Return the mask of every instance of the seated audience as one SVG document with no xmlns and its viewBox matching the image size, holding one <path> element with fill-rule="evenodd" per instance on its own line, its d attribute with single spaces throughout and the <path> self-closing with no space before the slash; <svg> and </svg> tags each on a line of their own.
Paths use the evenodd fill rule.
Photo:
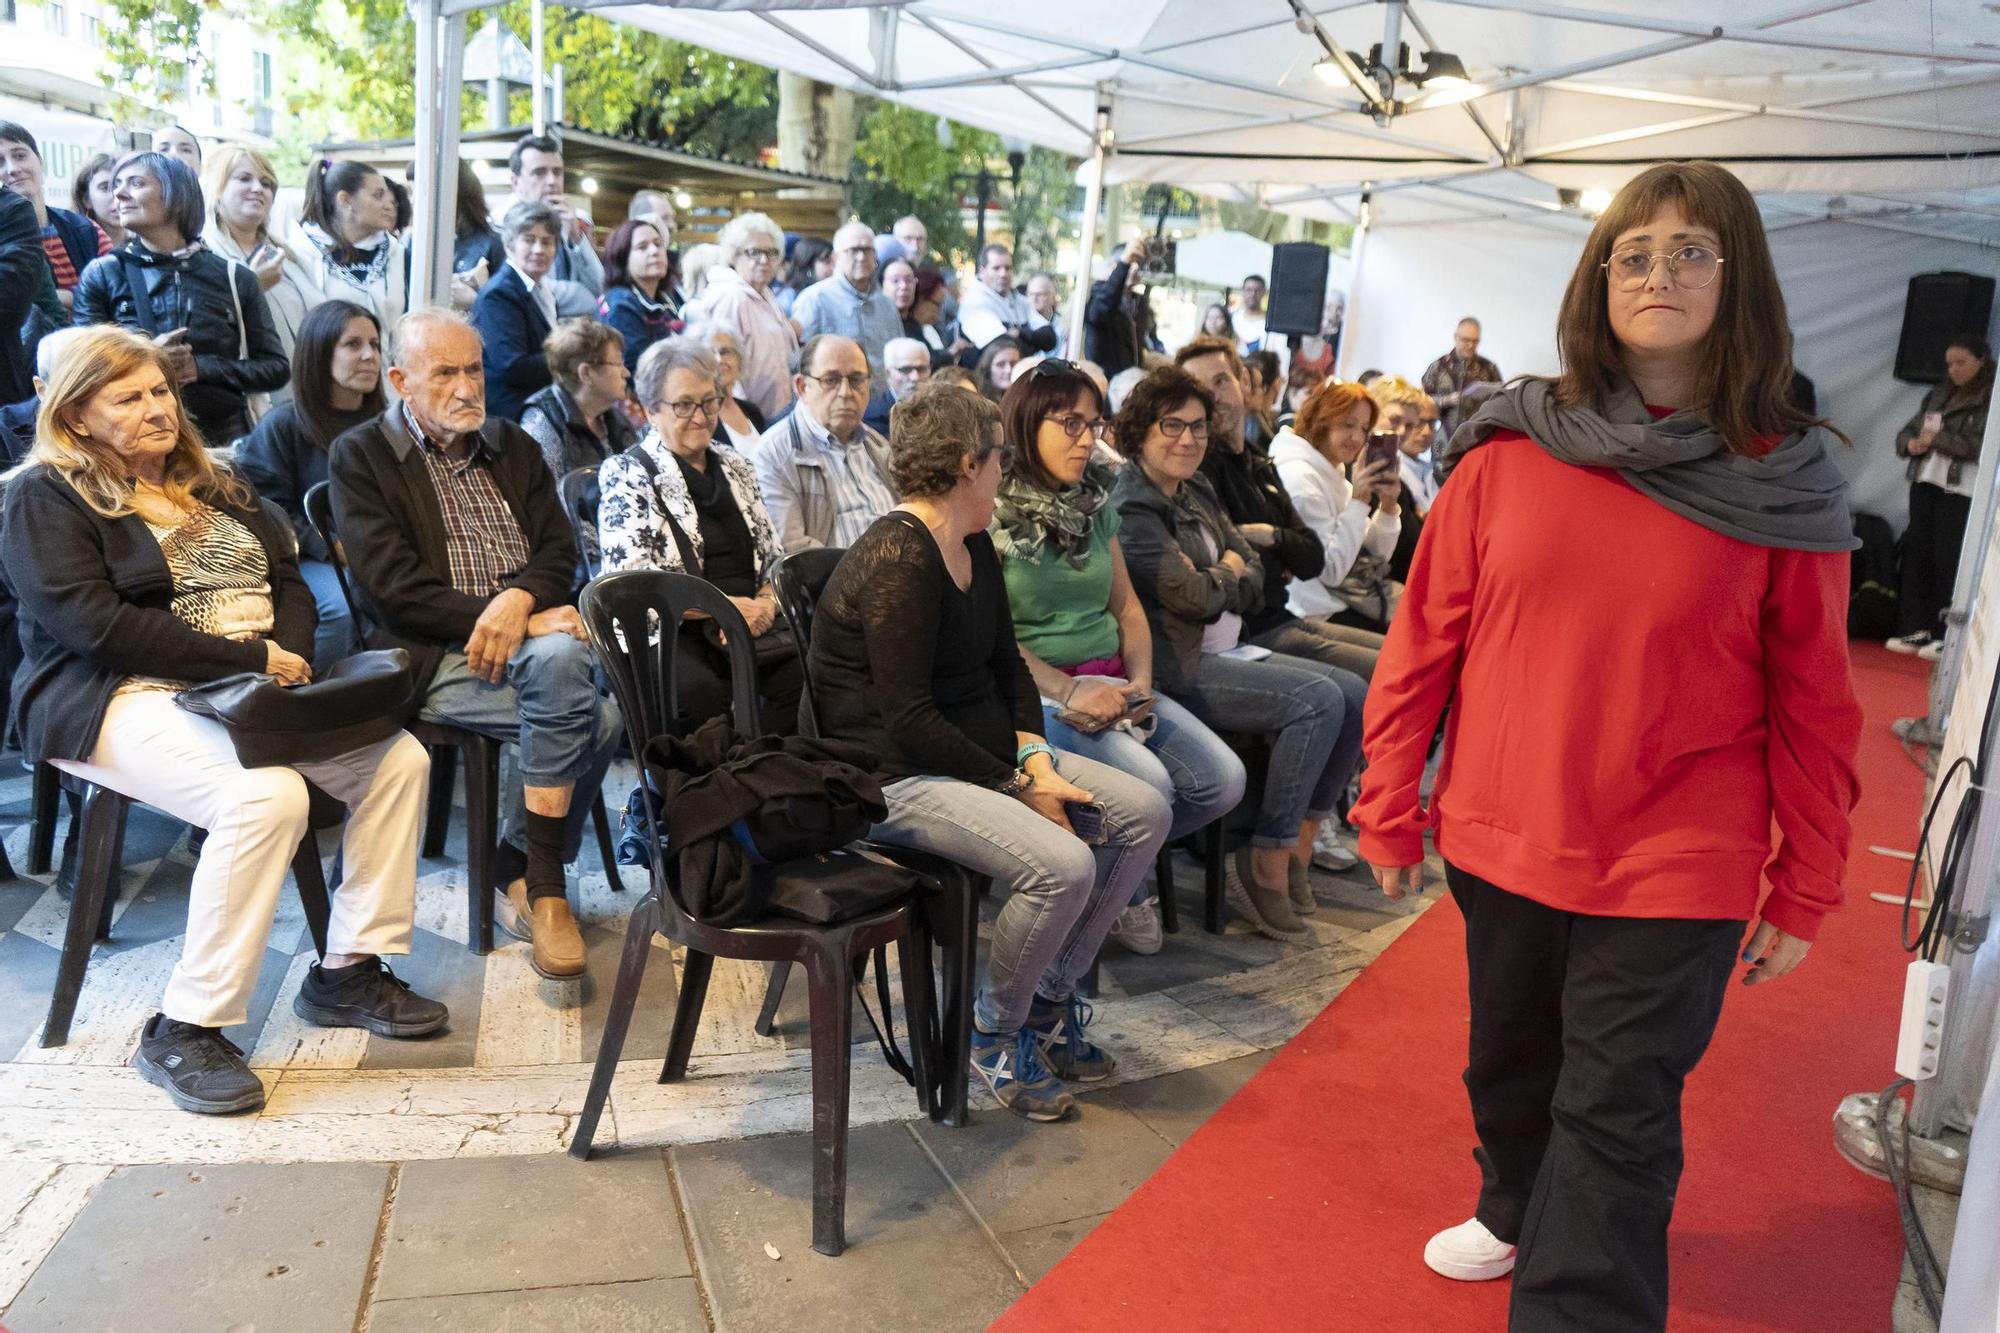
<svg viewBox="0 0 2000 1333">
<path fill-rule="evenodd" d="M 1350 707 L 1336 668 L 1317 660 L 1269 651 L 1243 641 L 1244 623 L 1263 609 L 1266 583 L 1258 551 L 1227 515 L 1201 468 L 1217 403 L 1209 391 L 1184 370 L 1168 366 L 1149 373 L 1133 390 L 1115 424 L 1115 443 L 1128 460 L 1113 489 L 1127 571 L 1152 628 L 1154 684 L 1215 731 L 1275 734 L 1251 842 L 1231 857 L 1227 870 L 1227 901 L 1256 931 L 1295 943 L 1312 937 L 1293 909 L 1311 900 L 1307 871 L 1321 824 L 1330 821 L 1360 755 L 1360 708 Z"/>
<path fill-rule="evenodd" d="M 300 327 L 309 311 L 327 299 L 315 281 L 311 252 L 302 258 L 270 230 L 270 214 L 278 189 L 277 173 L 265 155 L 241 145 L 224 144 L 206 160 L 202 183 L 209 210 L 202 235 L 203 243 L 221 258 L 250 269 L 257 277 L 286 357 L 294 355 Z M 290 385 L 271 393 L 271 402 L 281 402 L 291 394 Z"/>
<path fill-rule="evenodd" d="M 468 161 L 460 160 L 455 205 L 454 247 L 452 266 L 452 304 L 455 309 L 469 310 L 477 292 L 506 262 L 505 250 L 492 224 L 484 186 Z"/>
<path fill-rule="evenodd" d="M 1246 780 L 1242 760 L 1186 709 L 1153 691 L 1152 637 L 1145 610 L 1134 594 L 1118 537 L 1118 511 L 1108 503 L 1116 474 L 1095 460 L 1094 450 L 1108 429 L 1101 390 L 1071 363 L 1049 359 L 1015 380 L 1000 406 L 1011 461 L 1000 489 L 990 532 L 1002 565 L 1017 642 L 1042 698 L 1044 733 L 1060 749 L 1096 760 L 1149 783 L 1173 808 L 1172 838 L 1184 837 L 1233 809 L 1242 797 Z M 1112 937 L 1137 953 L 1155 953 L 1162 945 L 1160 909 L 1148 883 L 1112 926 Z"/>
<path fill-rule="evenodd" d="M 1023 358 L 1023 346 L 1010 337 L 1003 336 L 988 343 L 978 359 L 974 372 L 980 391 L 997 404 L 1010 386 Z"/>
<path fill-rule="evenodd" d="M 152 151 L 174 158 L 184 163 L 198 179 L 202 167 L 203 153 L 199 138 L 184 126 L 174 123 L 152 133 Z"/>
<path fill-rule="evenodd" d="M 31 396 L 19 402 L 0 406 L 0 452 L 4 452 L 4 459 L 0 461 L 0 470 L 14 466 L 25 459 L 34 443 L 41 394 L 53 377 L 53 369 L 65 349 L 87 331 L 82 328 L 73 326 L 54 330 L 42 337 L 36 345 Z M 0 642 L 11 636 L 0 634 Z M 4 587 L 0 587 L 0 596 L 4 596 Z"/>
<path fill-rule="evenodd" d="M 382 332 L 371 312 L 343 299 L 321 303 L 305 319 L 293 357 L 293 397 L 267 414 L 237 449 L 236 464 L 264 500 L 277 506 L 290 520 L 298 546 L 301 572 L 314 597 L 320 619 L 312 658 L 320 672 L 354 651 L 359 641 L 335 568 L 340 553 L 329 550 L 304 511 L 304 496 L 313 486 L 328 480 L 328 454 L 336 437 L 381 415 L 387 404 L 382 388 Z"/>
<path fill-rule="evenodd" d="M 1329 617 L 1336 627 L 1352 626 L 1356 617 L 1373 621 L 1372 611 L 1383 610 L 1388 580 L 1386 569 L 1401 531 L 1400 483 L 1395 462 L 1361 462 L 1364 447 L 1377 422 L 1378 409 L 1372 397 L 1350 382 L 1328 381 L 1311 395 L 1291 427 L 1282 429 L 1270 452 L 1277 474 L 1301 519 L 1314 531 L 1324 548 L 1325 561 L 1317 576 L 1298 579 L 1289 586 L 1289 609 L 1299 617 Z M 1368 651 L 1366 676 L 1371 674 L 1381 635 L 1350 627 L 1346 632 Z"/>
<path fill-rule="evenodd" d="M 847 337 L 860 345 L 878 382 L 882 373 L 882 352 L 888 341 L 901 335 L 902 319 L 878 280 L 873 231 L 861 222 L 850 222 L 839 229 L 834 238 L 835 274 L 801 292 L 790 312 L 802 343 L 824 333 Z"/>
<path fill-rule="evenodd" d="M 627 449 L 638 437 L 621 408 L 628 397 L 629 378 L 618 331 L 594 320 L 578 318 L 558 322 L 543 345 L 553 382 L 528 397 L 519 423 L 541 448 L 543 458 L 557 482 L 575 469 L 597 465 Z"/>
<path fill-rule="evenodd" d="M 960 298 L 959 331 L 974 350 L 984 353 L 999 338 L 1011 338 L 1018 348 L 1047 352 L 1056 345 L 1056 329 L 1045 324 L 1038 328 L 1034 312 L 1026 297 L 1013 289 L 1013 263 L 1011 251 L 1004 245 L 992 242 L 981 251 L 976 282 L 968 286 Z"/>
<path fill-rule="evenodd" d="M 133 1065 L 184 1110 L 215 1115 L 261 1107 L 265 1089 L 221 1029 L 247 1022 L 280 893 L 308 824 L 308 781 L 345 804 L 344 870 L 329 924 L 326 956 L 309 968 L 292 1008 L 308 1024 L 365 1029 L 386 1037 L 422 1037 L 447 1026 L 446 1006 L 413 993 L 380 957 L 411 948 L 418 835 L 430 767 L 424 749 L 404 732 L 324 761 L 245 768 L 224 726 L 176 706 L 178 688 L 240 673 L 263 673 L 286 685 L 309 682 L 315 606 L 294 558 L 292 535 L 242 480 L 211 462 L 180 401 L 169 356 L 150 340 L 121 329 L 100 327 L 80 336 L 54 370 L 34 451 L 5 487 L 4 563 L 20 605 L 25 650 L 17 712 L 25 755 L 118 791 L 209 832 L 193 869 L 183 947 L 157 1012 L 143 1023 Z"/>
<path fill-rule="evenodd" d="M 1246 419 L 1244 434 L 1249 447 L 1266 452 L 1278 431 L 1276 407 L 1283 386 L 1280 377 L 1280 364 L 1277 353 L 1261 348 L 1244 358 Z"/>
<path fill-rule="evenodd" d="M 933 370 L 957 364 L 957 356 L 969 347 L 946 320 L 943 313 L 945 303 L 950 297 L 945 274 L 933 267 L 926 266 L 916 270 L 913 300 L 903 319 L 904 336 L 923 342 L 929 351 Z"/>
<path fill-rule="evenodd" d="M 643 188 L 634 192 L 627 204 L 627 220 L 648 220 L 658 227 L 670 247 L 677 222 L 677 211 L 670 195 L 663 190 Z"/>
<path fill-rule="evenodd" d="M 641 363 L 636 388 L 651 427 L 635 449 L 608 461 L 600 471 L 599 531 L 605 570 L 654 569 L 691 573 L 717 586 L 741 612 L 752 634 L 768 641 L 757 654 L 766 731 L 794 732 L 803 680 L 799 660 L 787 634 L 778 634 L 778 604 L 766 575 L 785 553 L 760 496 L 755 472 L 740 454 L 715 440 L 715 424 L 723 397 L 715 354 L 683 336 L 656 344 Z M 678 700 L 689 726 L 722 712 L 730 701 L 731 666 L 712 622 L 698 619 L 681 625 L 677 664 Z"/>
<path fill-rule="evenodd" d="M 890 409 L 931 378 L 933 367 L 929 348 L 921 341 L 906 336 L 890 340 L 883 353 L 887 393 L 878 393 L 871 398 L 866 419 L 867 425 L 878 433 L 887 435 Z"/>
<path fill-rule="evenodd" d="M 550 278 L 561 220 L 546 204 L 516 203 L 503 219 L 502 238 L 508 254 L 508 264 L 481 288 L 469 318 L 483 340 L 486 411 L 503 420 L 518 422 L 529 396 L 553 382 L 544 344 L 560 318 Z"/>
<path fill-rule="evenodd" d="M 368 617 L 370 646 L 407 648 L 415 665 L 423 718 L 518 743 L 518 797 L 510 787 L 503 801 L 504 830 L 497 857 L 496 883 L 505 887 L 495 913 L 504 930 L 532 943 L 531 965 L 546 978 L 574 977 L 584 971 L 584 945 L 566 899 L 564 866 L 578 855 L 585 823 L 621 735 L 616 706 L 597 692 L 595 658 L 570 599 L 578 555 L 554 485 L 535 443 L 517 425 L 487 415 L 478 331 L 454 313 L 429 308 L 404 317 L 395 331 L 395 359 L 388 376 L 400 403 L 337 439 L 330 460 L 333 506 L 359 600 Z"/>
<path fill-rule="evenodd" d="M 113 177 L 117 159 L 108 153 L 96 153 L 78 169 L 73 179 L 71 201 L 77 214 L 91 220 L 110 240 L 114 248 L 123 244 L 127 238 L 126 230 L 115 220 L 113 208 Z"/>
<path fill-rule="evenodd" d="M 742 396 L 769 420 L 775 420 L 791 405 L 795 392 L 792 376 L 800 348 L 795 327 L 769 291 L 784 244 L 782 232 L 766 214 L 752 212 L 735 215 L 720 233 L 721 263 L 711 270 L 703 306 L 705 320 L 721 325 L 736 337 L 742 357 Z"/>
<path fill-rule="evenodd" d="M 833 245 L 830 241 L 817 237 L 798 237 L 791 244 L 785 260 L 785 270 L 782 282 L 773 287 L 773 295 L 787 316 L 793 315 L 797 297 L 810 287 L 832 277 L 835 270 Z"/>
<path fill-rule="evenodd" d="M 686 329 L 688 337 L 711 351 L 716 356 L 719 388 L 723 401 L 715 425 L 715 443 L 733 447 L 747 459 L 752 456 L 767 425 L 760 411 L 737 395 L 742 356 L 735 334 L 720 325 L 705 322 Z"/>
<path fill-rule="evenodd" d="M 1131 902 L 1166 837 L 1170 816 L 1165 800 L 1147 783 L 1094 760 L 1056 750 L 1044 741 L 1038 692 L 1015 642 L 1002 572 L 988 532 L 1006 452 L 995 407 L 976 396 L 933 384 L 916 390 L 892 415 L 895 482 L 905 499 L 854 543 L 819 600 L 811 646 L 818 718 L 825 736 L 863 742 L 878 758 L 889 814 L 870 834 L 875 841 L 932 852 L 989 877 L 1004 902 L 995 921 L 986 973 L 975 1003 L 971 1066 L 1004 1106 L 1033 1121 L 1061 1120 L 1074 1104 L 1066 1083 L 1097 1081 L 1112 1073 L 1116 1062 L 1085 1035 L 1091 1012 L 1075 993 L 1116 916 Z M 1072 803 L 1094 803 L 1102 812 L 1102 844 L 1093 846 L 1076 835 L 1071 822 Z"/>
<path fill-rule="evenodd" d="M 701 243 L 689 247 L 673 261 L 683 299 L 682 318 L 686 324 L 706 318 L 706 303 L 710 293 L 710 277 L 724 265 L 722 246 L 712 243 Z"/>
<path fill-rule="evenodd" d="M 1406 434 L 1400 447 L 1399 473 L 1400 477 L 1399 506 L 1402 512 L 1400 533 L 1389 563 L 1389 576 L 1397 583 L 1405 583 L 1425 519 L 1441 485 L 1437 472 L 1435 450 L 1442 442 L 1439 438 L 1441 412 L 1434 399 L 1424 393 L 1417 428 Z"/>
<path fill-rule="evenodd" d="M 852 339 L 823 334 L 809 341 L 801 351 L 795 410 L 766 431 L 752 456 L 763 497 L 785 553 L 818 547 L 849 547 L 897 501 L 890 477 L 888 442 L 865 425 L 863 418 L 869 395 L 870 373 L 860 347 Z"/>
<path fill-rule="evenodd" d="M 0 405 L 12 405 L 34 396 L 33 372 L 26 346 L 18 334 L 37 309 L 37 297 L 43 282 L 48 281 L 48 267 L 29 200 L 0 185 L 0 330 L 10 331 L 9 336 L 0 337 Z"/>
<path fill-rule="evenodd" d="M 397 196 L 382 173 L 360 161 L 321 159 L 308 168 L 299 230 L 318 256 L 311 280 L 324 297 L 349 300 L 369 310 L 384 328 L 390 328 L 409 306 L 407 253 L 396 235 Z"/>
<path fill-rule="evenodd" d="M 1235 339 L 1234 329 L 1228 308 L 1224 303 L 1211 303 L 1205 310 L 1200 331 L 1201 336 L 1217 338 L 1228 338 L 1233 344 Z"/>
<path fill-rule="evenodd" d="M 894 222 L 891 235 L 902 247 L 904 257 L 920 268 L 929 264 L 932 257 L 927 227 L 923 220 L 913 215 L 907 215 Z"/>
<path fill-rule="evenodd" d="M 981 391 L 977 380 L 973 372 L 953 363 L 937 370 L 933 374 L 931 382 L 958 388 L 985 396 Z"/>
<path fill-rule="evenodd" d="M 1061 319 L 1059 292 L 1052 274 L 1036 273 L 1030 277 L 1025 288 L 1025 294 L 1034 317 L 1034 327 L 1038 329 L 1052 329 L 1056 335 L 1055 342 L 1047 350 L 1049 355 L 1067 359 L 1070 355 L 1066 330 Z"/>
<path fill-rule="evenodd" d="M 623 355 L 628 369 L 635 370 L 642 354 L 654 343 L 680 330 L 681 310 L 672 297 L 670 254 L 665 231 L 651 219 L 637 217 L 622 224 L 609 237 L 604 256 L 605 291 L 598 303 L 598 318 L 618 332 L 623 341 Z"/>
<path fill-rule="evenodd" d="M 576 284 L 584 309 L 560 308 L 560 317 L 586 313 L 605 287 L 603 266 L 595 250 L 590 221 L 571 207 L 566 196 L 566 170 L 560 142 L 551 136 L 529 134 L 517 142 L 510 154 L 509 166 L 515 206 L 523 202 L 543 204 L 556 215 L 555 237 L 557 250 L 552 260 L 550 275 L 561 284 Z"/>
<path fill-rule="evenodd" d="M 922 339 L 911 319 L 917 296 L 917 268 L 908 258 L 895 257 L 882 262 L 880 269 L 880 285 L 896 313 L 901 327 L 901 336 Z"/>
<path fill-rule="evenodd" d="M 289 381 L 289 365 L 256 276 L 197 245 L 203 221 L 202 195 L 197 178 L 180 159 L 150 152 L 128 155 L 115 168 L 115 206 L 131 237 L 123 248 L 92 261 L 74 292 L 76 324 L 115 323 L 153 337 L 167 357 L 193 424 L 212 448 L 230 445 L 250 429 L 249 397 L 283 387 Z"/>
<path fill-rule="evenodd" d="M 112 252 L 112 239 L 86 215 L 49 205 L 46 198 L 46 172 L 39 145 L 30 131 L 15 123 L 0 120 L 0 181 L 32 204 L 42 243 L 63 310 L 73 310 L 73 291 L 84 268 L 97 257 Z"/>
</svg>

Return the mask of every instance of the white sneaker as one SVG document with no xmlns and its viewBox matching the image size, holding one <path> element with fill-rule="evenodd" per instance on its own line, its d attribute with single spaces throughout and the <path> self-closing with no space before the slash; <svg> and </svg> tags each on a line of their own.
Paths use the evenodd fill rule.
<svg viewBox="0 0 2000 1333">
<path fill-rule="evenodd" d="M 1916 654 L 1934 641 L 1934 636 L 1929 631 L 1919 631 L 1909 635 L 1896 637 L 1886 641 L 1884 646 L 1890 651 L 1902 654 Z"/>
<path fill-rule="evenodd" d="M 1334 873 L 1342 873 L 1360 864 L 1358 854 L 1343 843 L 1335 831 L 1336 825 L 1331 820 L 1321 826 L 1315 838 L 1312 863 L 1315 867 Z"/>
<path fill-rule="evenodd" d="M 1944 651 L 1944 642 L 1940 639 L 1933 638 L 1930 642 L 1926 643 L 1917 649 L 1916 656 L 1923 660 L 1935 662 L 1941 659 Z"/>
<path fill-rule="evenodd" d="M 1434 1272 L 1457 1281 L 1487 1281 L 1506 1276 L 1515 1266 L 1517 1247 L 1499 1242 L 1477 1218 L 1435 1234 L 1427 1243 L 1424 1253 L 1425 1262 Z"/>
<path fill-rule="evenodd" d="M 1157 954 L 1163 948 L 1163 931 L 1157 898 L 1149 898 L 1141 902 L 1130 905 L 1113 921 L 1108 937 L 1132 953 L 1143 955 Z"/>
</svg>

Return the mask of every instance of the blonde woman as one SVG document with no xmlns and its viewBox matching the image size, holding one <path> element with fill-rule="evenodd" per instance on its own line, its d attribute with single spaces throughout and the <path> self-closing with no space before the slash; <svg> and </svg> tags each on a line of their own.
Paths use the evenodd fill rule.
<svg viewBox="0 0 2000 1333">
<path fill-rule="evenodd" d="M 428 1035 L 447 1025 L 446 1006 L 413 994 L 380 957 L 410 951 L 418 825 L 429 774 L 425 750 L 404 732 L 324 761 L 246 769 L 221 725 L 176 706 L 178 688 L 242 672 L 260 672 L 288 686 L 308 681 L 316 615 L 283 514 L 264 507 L 243 480 L 212 463 L 180 399 L 167 353 L 139 334 L 108 325 L 79 334 L 45 389 L 35 445 L 6 485 L 3 558 L 19 603 L 25 655 L 16 702 L 24 751 L 32 762 L 46 761 L 209 831 L 190 881 L 187 934 L 158 1012 L 143 1025 L 133 1065 L 184 1110 L 214 1114 L 256 1109 L 263 1103 L 263 1087 L 221 1029 L 247 1022 L 280 890 L 308 822 L 308 781 L 347 804 L 343 882 L 334 898 L 326 957 L 310 968 L 292 1007 L 310 1024 L 359 1027 L 391 1038 Z"/>
<path fill-rule="evenodd" d="M 312 266 L 270 231 L 271 212 L 278 188 L 277 174 L 265 156 L 251 148 L 232 144 L 223 146 L 207 159 L 200 178 L 208 212 L 201 237 L 210 251 L 230 263 L 247 267 L 255 274 L 287 357 L 292 355 L 305 314 L 326 298 L 313 275 Z M 289 384 L 269 395 L 273 404 L 287 400 L 292 393 Z"/>
<path fill-rule="evenodd" d="M 711 269 L 702 302 L 706 320 L 729 330 L 736 338 L 742 353 L 740 376 L 742 395 L 768 419 L 777 418 L 793 401 L 792 371 L 797 361 L 799 342 L 796 326 L 779 306 L 770 287 L 778 275 L 784 247 L 782 231 L 767 215 L 752 212 L 737 215 L 724 227 L 719 239 L 723 263 Z"/>
</svg>

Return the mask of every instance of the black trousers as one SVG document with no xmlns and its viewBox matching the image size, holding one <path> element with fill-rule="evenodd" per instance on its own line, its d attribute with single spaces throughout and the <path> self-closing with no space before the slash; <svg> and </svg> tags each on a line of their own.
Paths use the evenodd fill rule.
<svg viewBox="0 0 2000 1333">
<path fill-rule="evenodd" d="M 1471 1017 L 1467 1086 L 1480 1145 L 1474 1152 L 1484 1177 L 1476 1216 L 1498 1239 L 1518 1246 L 1509 1327 L 1516 1333 L 1618 1333 L 1664 1330 L 1668 1305 L 1667 1233 L 1683 1163 L 1680 1110 L 1683 1082 L 1710 1042 L 1745 924 L 1740 921 L 1595 917 L 1550 908 L 1448 866 L 1447 882 L 1466 920 Z"/>
<path fill-rule="evenodd" d="M 695 725 L 727 710 L 732 690 L 728 655 L 707 640 L 699 622 L 683 625 L 676 669 L 680 712 Z M 795 654 L 759 667 L 758 679 L 762 733 L 773 735 L 795 735 L 798 730 L 799 701 L 803 691 L 803 667 Z"/>
<path fill-rule="evenodd" d="M 1942 615 L 1950 603 L 1971 506 L 1971 499 L 1921 481 L 1910 486 L 1909 523 L 1901 545 L 1901 575 L 1899 595 L 1899 629 L 1904 636 L 1922 631 L 1943 635 Z"/>
</svg>

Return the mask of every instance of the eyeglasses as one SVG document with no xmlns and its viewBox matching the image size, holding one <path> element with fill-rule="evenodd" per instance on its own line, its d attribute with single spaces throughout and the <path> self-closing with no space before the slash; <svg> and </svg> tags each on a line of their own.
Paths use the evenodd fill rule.
<svg viewBox="0 0 2000 1333">
<path fill-rule="evenodd" d="M 1073 441 L 1088 433 L 1098 438 L 1104 438 L 1110 427 L 1110 422 L 1103 418 L 1087 418 L 1074 414 L 1048 416 L 1044 420 L 1058 423 L 1066 437 Z"/>
<path fill-rule="evenodd" d="M 1191 421 L 1172 417 L 1160 417 L 1157 424 L 1162 433 L 1167 439 L 1176 440 L 1187 434 L 1198 440 L 1206 439 L 1210 433 L 1209 421 L 1205 418 Z"/>
<path fill-rule="evenodd" d="M 781 255 L 779 250 L 768 248 L 751 248 L 747 247 L 739 250 L 739 256 L 748 258 L 754 261 L 774 261 Z"/>
<path fill-rule="evenodd" d="M 712 394 L 697 400 L 676 400 L 663 404 L 676 420 L 687 421 L 698 414 L 705 418 L 717 416 L 724 400 L 721 396 Z"/>
<path fill-rule="evenodd" d="M 621 359 L 608 362 L 593 361 L 584 364 L 602 369 L 624 371 L 629 369 Z"/>
<path fill-rule="evenodd" d="M 872 246 L 863 245 L 844 248 L 837 253 L 847 255 L 874 255 L 874 250 Z"/>
<path fill-rule="evenodd" d="M 817 384 L 828 394 L 838 392 L 843 386 L 857 393 L 865 393 L 871 377 L 867 371 L 844 374 L 834 373 L 821 376 L 805 376 L 809 380 Z"/>
<path fill-rule="evenodd" d="M 1620 291 L 1634 291 L 1643 288 L 1650 279 L 1656 262 L 1664 261 L 1670 278 L 1678 287 L 1690 290 L 1703 289 L 1713 282 L 1725 260 L 1711 249 L 1698 245 L 1689 245 L 1670 251 L 1652 252 L 1636 247 L 1617 250 L 1600 265 Z"/>
</svg>

